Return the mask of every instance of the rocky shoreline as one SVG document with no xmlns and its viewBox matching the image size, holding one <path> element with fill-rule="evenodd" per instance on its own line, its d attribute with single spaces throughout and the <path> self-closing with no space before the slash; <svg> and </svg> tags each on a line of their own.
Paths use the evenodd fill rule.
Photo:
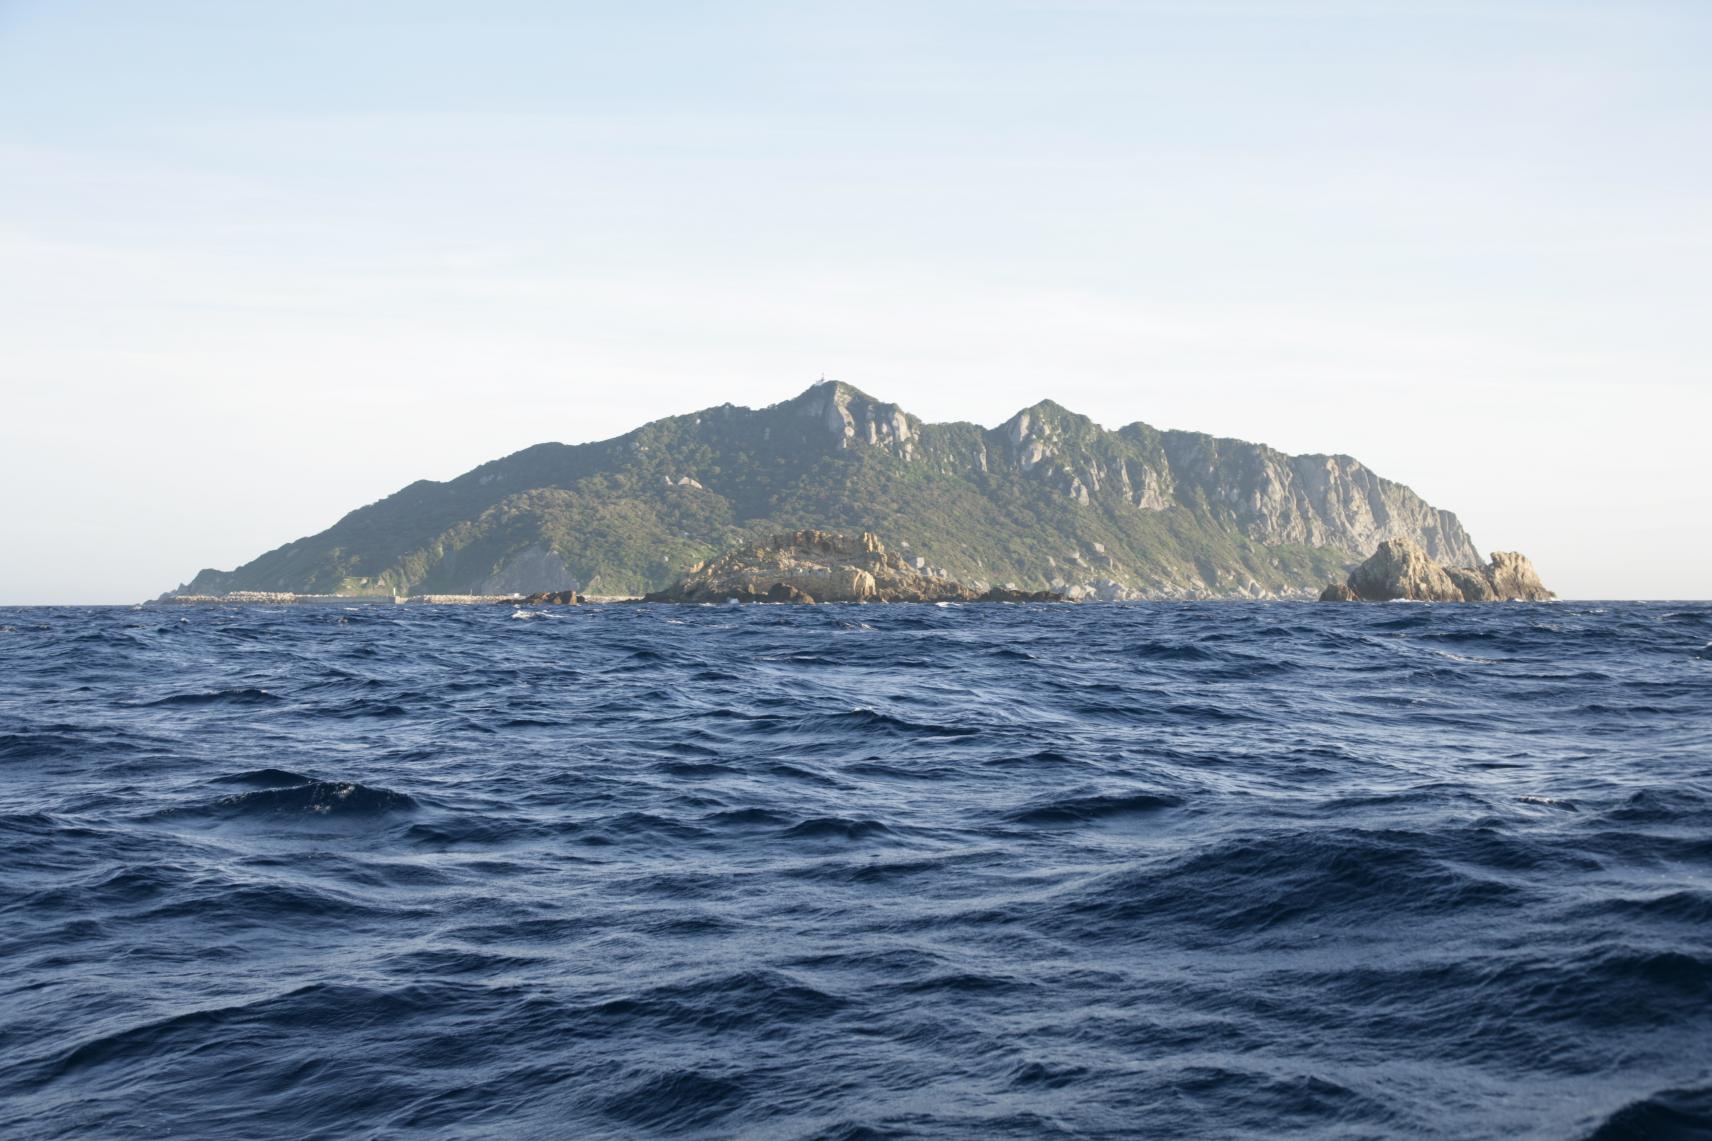
<svg viewBox="0 0 1712 1141">
<path fill-rule="evenodd" d="M 1392 539 L 1382 543 L 1371 557 L 1351 571 L 1345 582 L 1328 585 L 1320 597 L 1321 602 L 1379 602 L 1396 600 L 1442 602 L 1549 601 L 1556 597 L 1543 583 L 1529 560 L 1518 552 L 1495 552 L 1484 566 L 1444 566 L 1434 562 L 1420 546 L 1407 539 Z"/>
<path fill-rule="evenodd" d="M 645 595 L 644 602 L 693 604 L 735 601 L 808 604 L 827 602 L 1069 602 L 1064 594 L 1051 591 L 1025 591 L 1010 587 L 973 587 L 924 572 L 896 553 L 888 551 L 876 535 L 866 531 L 857 536 L 806 529 L 774 536 L 765 544 L 737 548 L 695 566 L 672 587 Z"/>
<path fill-rule="evenodd" d="M 693 567 L 669 588 L 639 597 L 587 596 L 570 589 L 501 595 L 356 595 L 235 592 L 223 595 L 167 594 L 155 601 L 172 604 L 396 603 L 400 604 L 549 606 L 612 603 L 719 604 L 734 602 L 784 604 L 921 602 L 1031 603 L 1080 601 L 1079 594 L 1063 590 L 1024 591 L 1012 585 L 964 584 L 888 550 L 876 535 L 804 530 L 771 536 L 767 542 L 735 548 Z M 1516 552 L 1495 552 L 1484 566 L 1446 566 L 1435 562 L 1421 546 L 1406 538 L 1386 540 L 1342 582 L 1328 585 L 1318 598 L 1323 602 L 1380 602 L 1397 600 L 1443 602 L 1547 601 L 1555 598 L 1526 557 Z"/>
</svg>

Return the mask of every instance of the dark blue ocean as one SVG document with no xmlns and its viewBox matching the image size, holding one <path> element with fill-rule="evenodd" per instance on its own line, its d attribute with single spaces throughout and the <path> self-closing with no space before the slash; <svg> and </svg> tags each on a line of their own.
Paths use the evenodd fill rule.
<svg viewBox="0 0 1712 1141">
<path fill-rule="evenodd" d="M 1065 606 L 592 607 L 174 607 L 0 610 L 0 1136 L 972 1137 L 1712 1137 L 1712 604 L 1391 606 L 1208 603 Z"/>
</svg>

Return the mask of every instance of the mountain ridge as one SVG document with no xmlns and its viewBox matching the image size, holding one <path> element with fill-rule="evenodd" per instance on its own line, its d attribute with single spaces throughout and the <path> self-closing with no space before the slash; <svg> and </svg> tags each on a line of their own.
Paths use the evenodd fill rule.
<svg viewBox="0 0 1712 1141">
<path fill-rule="evenodd" d="M 203 570 L 183 589 L 200 593 L 253 590 L 323 593 L 525 592 L 569 589 L 638 594 L 672 582 L 684 568 L 756 536 L 793 530 L 874 531 L 929 570 L 968 582 L 1013 583 L 1028 590 L 1083 585 L 1096 597 L 1311 597 L 1388 538 L 1408 538 L 1444 564 L 1474 564 L 1480 556 L 1457 518 L 1347 455 L 1289 455 L 1260 444 L 1132 422 L 1112 431 L 1048 398 L 989 428 L 965 421 L 930 423 L 841 381 L 824 381 L 789 399 L 758 409 L 726 404 L 655 420 L 610 439 L 581 444 L 541 443 L 484 463 L 446 482 L 420 480 L 346 515 L 325 531 L 282 545 L 231 571 Z"/>
</svg>

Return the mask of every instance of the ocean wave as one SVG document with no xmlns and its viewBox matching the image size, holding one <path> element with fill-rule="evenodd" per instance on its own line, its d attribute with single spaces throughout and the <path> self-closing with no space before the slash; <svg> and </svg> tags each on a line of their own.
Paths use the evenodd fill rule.
<svg viewBox="0 0 1712 1141">
<path fill-rule="evenodd" d="M 1712 1085 L 1690 1088 L 1665 1089 L 1628 1103 L 1615 1111 L 1586 1134 L 1586 1141 L 1707 1141 L 1712 1138 Z"/>
<path fill-rule="evenodd" d="M 645 1077 L 605 1100 L 602 1107 L 607 1115 L 629 1126 L 664 1133 L 674 1133 L 709 1128 L 722 1120 L 748 1100 L 749 1094 L 740 1083 L 696 1070 L 676 1070 Z"/>
<path fill-rule="evenodd" d="M 416 811 L 418 803 L 407 794 L 355 782 L 307 779 L 289 784 L 294 775 L 280 770 L 260 770 L 240 775 L 236 782 L 257 785 L 254 791 L 227 795 L 193 805 L 174 807 L 163 811 L 162 816 L 183 818 L 200 817 L 228 820 L 271 818 L 371 818 Z"/>
<path fill-rule="evenodd" d="M 303 1135 L 540 1136 L 1692 1136 L 1705 1126 L 1706 1044 L 1711 1041 L 1712 672 L 1703 668 L 1712 607 L 1683 603 L 1482 607 L 1181 604 L 1102 607 L 588 607 L 518 623 L 508 607 L 288 607 L 0 612 L 0 962 L 0 1136 L 257 1135 L 287 1122 Z"/>
<path fill-rule="evenodd" d="M 842 817 L 828 816 L 803 820 L 780 832 L 780 836 L 787 839 L 830 839 L 853 841 L 886 835 L 892 831 L 887 825 L 875 819 L 854 819 Z"/>
<path fill-rule="evenodd" d="M 309 785 L 313 782 L 312 778 L 293 772 L 276 768 L 264 768 L 245 771 L 211 778 L 211 783 L 228 784 L 235 784 L 267 789 Z"/>
<path fill-rule="evenodd" d="M 1157 813 L 1163 810 L 1181 807 L 1184 803 L 1183 798 L 1170 794 L 1151 792 L 1122 792 L 1050 798 L 1015 809 L 1005 814 L 1004 819 L 1015 823 L 1051 825 L 1083 823 L 1115 817 Z"/>
<path fill-rule="evenodd" d="M 100 748 L 99 743 L 80 733 L 65 731 L 44 731 L 0 734 L 0 760 L 37 760 L 78 756 Z"/>
<path fill-rule="evenodd" d="M 173 694 L 153 700 L 140 703 L 147 706 L 164 707 L 190 707 L 214 705 L 232 705 L 243 706 L 272 704 L 284 700 L 281 696 L 264 689 L 249 687 Z"/>
<path fill-rule="evenodd" d="M 855 708 L 846 711 L 803 718 L 795 724 L 797 728 L 840 736 L 851 733 L 876 734 L 889 736 L 938 738 L 973 736 L 981 731 L 974 726 L 919 722 L 867 708 Z"/>
<path fill-rule="evenodd" d="M 1526 891 L 1498 877 L 1480 875 L 1454 862 L 1433 857 L 1401 836 L 1351 831 L 1326 831 L 1227 841 L 1211 845 L 1165 865 L 1113 873 L 1055 906 L 1054 912 L 1082 925 L 1092 923 L 1118 934 L 1135 922 L 1170 923 L 1222 933 L 1257 934 L 1308 923 L 1330 929 L 1356 929 L 1379 918 L 1453 914 L 1466 916 L 1521 907 Z"/>
</svg>

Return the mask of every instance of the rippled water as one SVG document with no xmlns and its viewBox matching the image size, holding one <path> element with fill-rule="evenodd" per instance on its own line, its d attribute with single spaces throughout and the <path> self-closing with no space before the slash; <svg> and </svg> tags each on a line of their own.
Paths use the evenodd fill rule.
<svg viewBox="0 0 1712 1141">
<path fill-rule="evenodd" d="M 1225 604 L 953 607 L 198 608 L 0 610 L 0 1135 L 314 1134 L 884 1136 L 1712 1136 L 1712 605 L 1646 604 L 1455 607 Z"/>
</svg>

